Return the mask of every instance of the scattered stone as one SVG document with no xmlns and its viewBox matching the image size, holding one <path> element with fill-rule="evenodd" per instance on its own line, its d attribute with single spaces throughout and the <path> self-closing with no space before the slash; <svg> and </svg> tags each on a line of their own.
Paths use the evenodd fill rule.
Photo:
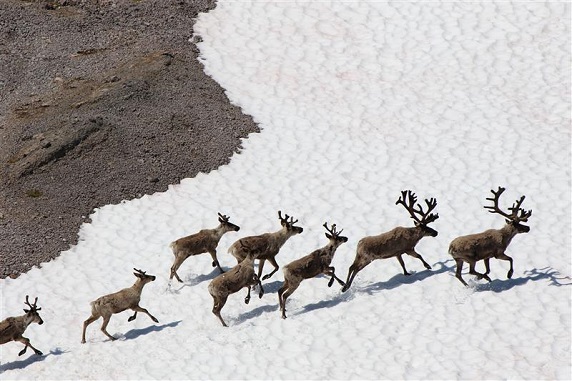
<svg viewBox="0 0 572 381">
<path fill-rule="evenodd" d="M 2 40 L 4 53 L 0 55 L 2 98 L 0 105 L 0 126 L 3 126 L 0 148 L 0 176 L 0 207 L 2 211 L 0 245 L 0 277 L 14 276 L 55 257 L 62 251 L 77 243 L 80 224 L 90 221 L 89 215 L 102 206 L 165 190 L 182 179 L 215 169 L 227 163 L 240 144 L 240 139 L 258 130 L 251 117 L 243 115 L 238 107 L 231 105 L 222 88 L 203 72 L 196 47 L 189 39 L 198 12 L 205 12 L 217 5 L 212 0 L 110 1 L 61 0 L 52 2 L 55 9 L 45 10 L 46 1 L 25 1 L 9 0 L 2 2 L 0 25 L 18 25 L 18 32 Z M 50 43 L 30 44 L 30 36 L 50 36 Z M 44 194 L 40 197 L 29 197 L 25 192 L 36 189 Z M 80 29 L 91 32 L 77 34 Z M 38 57 L 50 57 L 48 62 Z M 26 95 L 35 93 L 33 100 Z"/>
</svg>

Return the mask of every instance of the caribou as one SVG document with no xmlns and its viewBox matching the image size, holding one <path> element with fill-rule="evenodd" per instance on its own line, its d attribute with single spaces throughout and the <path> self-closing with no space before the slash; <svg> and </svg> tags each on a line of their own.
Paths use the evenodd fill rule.
<svg viewBox="0 0 572 381">
<path fill-rule="evenodd" d="M 282 228 L 281 230 L 271 233 L 266 233 L 261 235 L 245 237 L 240 239 L 231 245 L 228 251 L 237 259 L 238 263 L 244 260 L 249 252 L 253 253 L 255 259 L 259 260 L 257 276 L 260 278 L 261 276 L 265 261 L 268 260 L 274 267 L 273 271 L 265 275 L 261 279 L 265 280 L 271 277 L 279 268 L 275 258 L 281 248 L 288 239 L 293 236 L 303 232 L 303 228 L 298 226 L 293 225 L 299 221 L 294 219 L 286 214 L 283 218 L 280 210 L 278 214 Z M 246 246 L 250 249 L 245 250 Z"/>
<path fill-rule="evenodd" d="M 157 279 L 152 275 L 147 275 L 145 271 L 139 270 L 134 268 L 135 272 L 133 273 L 137 278 L 136 282 L 130 287 L 121 290 L 117 292 L 100 297 L 91 303 L 92 310 L 91 315 L 83 324 L 82 343 L 86 343 L 86 327 L 101 317 L 103 317 L 103 322 L 100 330 L 112 341 L 116 339 L 107 332 L 106 328 L 112 315 L 130 309 L 134 311 L 134 314 L 128 318 L 129 322 L 135 319 L 138 312 L 146 313 L 155 323 L 159 323 L 157 319 L 149 313 L 146 309 L 139 306 L 142 289 L 148 283 Z"/>
<path fill-rule="evenodd" d="M 27 294 L 25 303 L 30 309 L 24 309 L 25 315 L 14 317 L 10 317 L 0 322 L 0 344 L 4 344 L 14 340 L 22 343 L 26 346 L 19 352 L 19 356 L 23 355 L 26 351 L 28 347 L 32 348 L 36 355 L 42 355 L 43 353 L 32 345 L 29 339 L 23 336 L 23 334 L 27 327 L 32 323 L 36 323 L 42 325 L 43 321 L 38 312 L 42 309 L 37 307 L 37 302 L 38 298 L 36 297 L 33 305 L 29 301 L 29 296 Z"/>
<path fill-rule="evenodd" d="M 228 216 L 218 213 L 219 226 L 213 229 L 205 229 L 201 230 L 197 233 L 178 239 L 172 242 L 170 246 L 175 257 L 174 262 L 170 271 L 170 281 L 174 276 L 180 283 L 182 281 L 177 272 L 182 263 L 189 257 L 208 252 L 211 256 L 213 261 L 212 266 L 218 268 L 221 273 L 224 272 L 219 263 L 217 256 L 216 249 L 220 240 L 225 233 L 233 231 L 239 231 L 240 227 L 230 222 Z"/>
<path fill-rule="evenodd" d="M 283 268 L 284 278 L 284 282 L 278 293 L 280 309 L 282 313 L 282 318 L 286 319 L 286 300 L 299 286 L 303 280 L 312 278 L 322 274 L 327 275 L 331 277 L 328 283 L 328 287 L 332 286 L 334 279 L 342 286 L 346 284 L 335 275 L 335 269 L 331 264 L 337 248 L 343 243 L 347 242 L 348 238 L 341 235 L 343 229 L 338 232 L 335 223 L 329 229 L 326 222 L 323 226 L 327 230 L 326 237 L 329 241 L 327 245 L 314 251 L 308 255 L 294 261 L 290 263 Z"/>
<path fill-rule="evenodd" d="M 517 199 L 509 209 L 510 213 L 504 211 L 499 208 L 499 199 L 505 190 L 505 188 L 499 186 L 498 191 L 491 190 L 493 197 L 486 198 L 486 200 L 492 201 L 493 205 L 483 206 L 491 213 L 498 214 L 505 217 L 505 226 L 500 229 L 490 229 L 480 233 L 463 236 L 454 239 L 450 244 L 449 249 L 449 253 L 454 259 L 456 263 L 456 277 L 463 285 L 469 286 L 463 279 L 461 274 L 464 262 L 469 263 L 469 274 L 477 276 L 478 279 L 485 279 L 490 282 L 491 280 L 489 276 L 490 270 L 489 260 L 492 258 L 509 261 L 510 268 L 507 274 L 507 278 L 511 278 L 513 274 L 513 259 L 505 253 L 506 249 L 516 234 L 530 232 L 530 227 L 521 223 L 528 221 L 532 214 L 532 210 L 525 211 L 521 206 L 525 198 L 524 195 Z M 475 270 L 475 263 L 480 260 L 484 260 L 485 266 L 485 273 L 480 273 Z"/>
<path fill-rule="evenodd" d="M 406 209 L 410 216 L 414 221 L 414 227 L 397 227 L 387 232 L 374 236 L 370 236 L 363 238 L 358 242 L 355 260 L 349 269 L 347 279 L 342 289 L 342 293 L 348 290 L 357 274 L 361 270 L 374 260 L 396 257 L 402 267 L 404 275 L 410 275 L 406 268 L 401 254 L 407 254 L 420 260 L 426 269 L 432 268 L 414 248 L 422 238 L 427 236 L 434 237 L 438 235 L 437 231 L 427 225 L 439 218 L 438 214 L 430 213 L 435 209 L 437 202 L 435 198 L 425 199 L 428 210 L 424 211 L 421 205 L 417 204 L 417 196 L 410 190 L 401 191 L 401 197 L 397 200 L 396 205 L 401 204 Z"/>
</svg>

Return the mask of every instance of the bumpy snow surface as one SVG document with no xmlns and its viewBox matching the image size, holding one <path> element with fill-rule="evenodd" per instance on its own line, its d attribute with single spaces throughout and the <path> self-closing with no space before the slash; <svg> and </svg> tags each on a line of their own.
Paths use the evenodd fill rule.
<svg viewBox="0 0 572 381">
<path fill-rule="evenodd" d="M 19 358 L 20 342 L 1 345 L 1 379 L 571 379 L 571 257 L 570 5 L 566 3 L 416 2 L 220 2 L 214 11 L 200 15 L 195 30 L 206 71 L 226 89 L 230 99 L 259 123 L 263 133 L 251 135 L 229 165 L 173 186 L 166 192 L 98 209 L 80 231 L 80 243 L 54 260 L 14 280 L 1 280 L 2 318 L 22 314 L 25 296 L 37 297 L 45 325 L 32 324 L 25 333 L 44 356 L 29 351 Z M 404 276 L 396 258 L 376 260 L 359 273 L 349 291 L 342 293 L 337 282 L 329 289 L 327 276 L 306 280 L 288 300 L 286 320 L 280 318 L 277 293 L 283 282 L 282 270 L 263 283 L 266 294 L 244 305 L 245 289 L 230 296 L 221 314 L 230 327 L 224 328 L 212 313 L 212 299 L 206 287 L 218 273 L 208 253 L 188 259 L 178 271 L 185 283 L 169 282 L 169 270 L 173 260 L 169 242 L 217 224 L 217 211 L 227 215 L 242 229 L 222 236 L 217 255 L 225 270 L 237 264 L 226 249 L 240 237 L 280 230 L 277 210 L 295 217 L 305 232 L 289 239 L 276 258 L 281 267 L 328 243 L 322 223 L 335 223 L 350 240 L 338 248 L 332 263 L 339 277 L 345 279 L 360 239 L 413 223 L 405 209 L 394 203 L 405 188 L 416 192 L 423 206 L 425 198 L 435 197 L 440 218 L 431 225 L 440 235 L 421 239 L 416 249 L 433 268 L 427 271 L 417 258 L 403 256 L 411 276 Z M 463 272 L 468 288 L 455 279 L 455 264 L 447 249 L 454 237 L 504 226 L 504 218 L 483 208 L 499 185 L 507 188 L 499 203 L 505 211 L 522 195 L 527 195 L 521 207 L 532 210 L 529 233 L 516 235 L 506 253 L 514 258 L 514 276 L 507 280 L 508 262 L 491 259 L 491 284 Z M 119 340 L 112 342 L 100 332 L 101 318 L 87 328 L 87 344 L 80 344 L 83 321 L 90 315 L 90 301 L 133 284 L 133 266 L 158 277 L 144 288 L 140 304 L 160 320 L 156 324 L 141 312 L 135 321 L 128 322 L 129 311 L 113 316 L 107 330 Z M 267 261 L 264 274 L 273 269 Z"/>
</svg>

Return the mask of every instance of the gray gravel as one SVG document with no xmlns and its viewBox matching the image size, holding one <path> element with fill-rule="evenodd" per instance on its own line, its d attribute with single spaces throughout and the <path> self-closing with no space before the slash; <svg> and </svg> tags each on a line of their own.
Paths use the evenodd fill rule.
<svg viewBox="0 0 572 381">
<path fill-rule="evenodd" d="M 230 104 L 222 88 L 203 72 L 203 67 L 197 60 L 198 50 L 188 40 L 192 35 L 193 20 L 198 13 L 214 8 L 214 1 L 156 0 L 92 1 L 32 1 L 0 0 L 0 164 L 0 278 L 13 277 L 53 258 L 77 242 L 77 232 L 94 208 L 166 190 L 168 185 L 201 172 L 208 172 L 229 162 L 230 157 L 238 151 L 241 138 L 259 130 L 250 116 L 243 115 L 240 109 Z"/>
</svg>

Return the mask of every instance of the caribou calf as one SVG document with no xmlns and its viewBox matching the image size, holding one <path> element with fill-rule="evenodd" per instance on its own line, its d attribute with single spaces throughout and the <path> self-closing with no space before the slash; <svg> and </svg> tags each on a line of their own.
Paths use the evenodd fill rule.
<svg viewBox="0 0 572 381">
<path fill-rule="evenodd" d="M 343 286 L 346 284 L 335 275 L 335 268 L 330 265 L 336 250 L 342 243 L 347 242 L 348 238 L 340 235 L 343 229 L 338 232 L 334 223 L 330 230 L 324 222 L 324 226 L 329 233 L 324 233 L 330 242 L 325 246 L 312 252 L 308 255 L 290 263 L 283 268 L 284 276 L 284 285 L 278 290 L 279 303 L 282 314 L 282 318 L 286 319 L 286 300 L 299 286 L 304 279 L 309 279 L 321 274 L 332 276 L 328 283 L 328 287 L 332 286 L 334 279 Z"/>
<path fill-rule="evenodd" d="M 240 227 L 229 222 L 229 217 L 218 213 L 220 225 L 213 229 L 205 229 L 201 230 L 197 233 L 178 239 L 170 244 L 175 258 L 170 271 L 170 281 L 174 276 L 179 282 L 183 282 L 178 275 L 177 270 L 188 257 L 208 252 L 211 256 L 213 261 L 212 266 L 218 268 L 222 274 L 224 272 L 217 259 L 216 253 L 216 249 L 221 238 L 226 232 L 235 231 L 239 231 Z"/>
<path fill-rule="evenodd" d="M 38 298 L 36 297 L 33 304 L 29 303 L 28 295 L 27 294 L 25 304 L 31 308 L 27 309 L 24 309 L 25 315 L 14 317 L 10 317 L 0 322 L 0 344 L 4 344 L 14 340 L 22 343 L 26 346 L 17 354 L 20 356 L 24 354 L 29 346 L 36 354 L 41 356 L 44 353 L 32 346 L 29 339 L 23 336 L 23 334 L 27 327 L 32 323 L 37 323 L 42 326 L 43 320 L 37 312 L 42 309 L 37 307 L 37 302 Z"/>
<path fill-rule="evenodd" d="M 490 229 L 480 233 L 458 237 L 451 242 L 449 248 L 449 253 L 455 260 L 457 265 L 456 272 L 456 277 L 460 280 L 463 285 L 468 286 L 461 276 L 464 261 L 469 263 L 469 274 L 477 276 L 478 279 L 485 279 L 491 281 L 489 276 L 490 270 L 489 262 L 490 258 L 495 258 L 509 261 L 510 268 L 507 274 L 507 278 L 511 278 L 513 274 L 513 259 L 505 254 L 506 249 L 516 234 L 529 232 L 530 227 L 522 224 L 522 222 L 527 222 L 532 214 L 532 210 L 526 211 L 520 207 L 525 198 L 524 195 L 509 208 L 510 214 L 501 210 L 498 205 L 499 196 L 506 190 L 500 186 L 497 191 L 491 190 L 494 196 L 486 199 L 493 202 L 493 206 L 484 206 L 491 213 L 495 213 L 505 217 L 506 225 L 500 229 Z M 478 273 L 475 269 L 475 263 L 480 260 L 484 260 L 486 269 L 485 273 Z"/>
<path fill-rule="evenodd" d="M 258 285 L 260 289 L 258 297 L 262 298 L 264 291 L 259 278 L 254 272 L 254 252 L 247 247 L 242 246 L 242 251 L 247 253 L 246 258 L 231 269 L 225 273 L 219 275 L 211 281 L 208 287 L 209 292 L 213 298 L 213 307 L 212 311 L 219 319 L 224 327 L 228 327 L 220 313 L 226 303 L 228 296 L 239 291 L 245 287 L 249 289 L 244 303 L 249 304 L 250 298 L 251 286 Z"/>
<path fill-rule="evenodd" d="M 439 218 L 438 214 L 429 213 L 437 206 L 437 202 L 433 197 L 429 200 L 425 199 L 428 209 L 425 213 L 420 204 L 416 210 L 417 197 L 411 190 L 402 191 L 402 196 L 397 200 L 396 204 L 402 204 L 409 213 L 414 222 L 415 227 L 397 227 L 389 231 L 376 236 L 362 238 L 358 243 L 355 260 L 349 269 L 348 275 L 345 286 L 342 288 L 342 292 L 347 291 L 351 285 L 357 273 L 374 260 L 397 257 L 405 275 L 410 275 L 406 270 L 404 262 L 402 258 L 402 254 L 407 254 L 420 260 L 426 269 L 431 269 L 431 267 L 423 258 L 420 254 L 415 251 L 415 247 L 422 238 L 426 236 L 436 237 L 439 233 L 427 225 Z"/>
<path fill-rule="evenodd" d="M 90 324 L 101 317 L 103 317 L 103 322 L 101 328 L 102 332 L 112 340 L 117 340 L 107 332 L 106 328 L 112 315 L 129 309 L 133 310 L 134 314 L 128 318 L 129 322 L 135 319 L 138 312 L 146 313 L 155 323 L 159 323 L 157 319 L 149 313 L 146 309 L 139 306 L 142 289 L 148 283 L 157 279 L 152 275 L 146 275 L 146 272 L 134 268 L 135 272 L 133 274 L 138 278 L 135 283 L 131 287 L 123 289 L 117 292 L 100 297 L 91 303 L 92 309 L 91 316 L 84 322 L 83 327 L 82 339 L 81 343 L 85 343 L 86 328 Z"/>
<path fill-rule="evenodd" d="M 228 251 L 237 259 L 238 263 L 244 260 L 248 252 L 252 251 L 255 259 L 259 259 L 258 270 L 258 278 L 261 277 L 262 272 L 265 261 L 267 260 L 274 266 L 274 270 L 260 279 L 265 280 L 270 278 L 279 268 L 275 258 L 281 248 L 290 237 L 303 232 L 303 227 L 293 226 L 298 221 L 287 215 L 283 218 L 280 211 L 277 212 L 283 229 L 276 232 L 261 234 L 263 235 L 245 237 L 240 239 L 231 245 Z M 248 251 L 243 248 L 249 247 Z"/>
</svg>

